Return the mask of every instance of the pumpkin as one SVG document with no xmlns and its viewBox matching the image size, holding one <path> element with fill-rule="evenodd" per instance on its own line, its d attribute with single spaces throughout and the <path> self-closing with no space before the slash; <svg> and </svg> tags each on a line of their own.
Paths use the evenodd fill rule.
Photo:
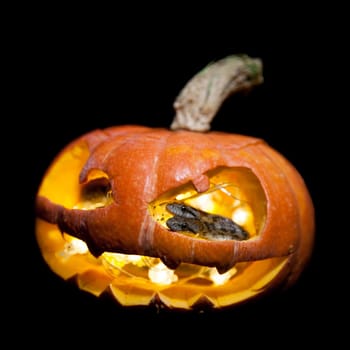
<svg viewBox="0 0 350 350">
<path fill-rule="evenodd" d="M 262 82 L 261 61 L 245 56 L 231 56 L 210 65 L 192 79 L 179 95 L 174 104 L 177 113 L 170 128 L 152 128 L 140 125 L 123 125 L 94 130 L 79 137 L 66 146 L 54 159 L 44 175 L 36 199 L 36 238 L 45 261 L 56 274 L 65 280 L 74 280 L 80 289 L 99 296 L 108 292 L 121 306 L 160 305 L 171 309 L 192 310 L 205 307 L 216 309 L 230 307 L 280 288 L 287 288 L 296 282 L 310 258 L 314 240 L 314 210 L 312 200 L 302 177 L 293 165 L 281 154 L 260 138 L 209 130 L 209 124 L 224 99 L 234 92 L 248 89 Z"/>
</svg>

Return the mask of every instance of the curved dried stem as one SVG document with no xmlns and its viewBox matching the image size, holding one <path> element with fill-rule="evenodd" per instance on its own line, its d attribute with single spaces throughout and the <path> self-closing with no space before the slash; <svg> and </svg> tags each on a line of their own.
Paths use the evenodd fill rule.
<svg viewBox="0 0 350 350">
<path fill-rule="evenodd" d="M 210 130 L 210 124 L 219 109 L 226 98 L 236 92 L 246 90 L 250 90 L 253 86 L 263 83 L 262 68 L 262 63 L 260 59 L 256 58 L 251 58 L 246 55 L 232 55 L 210 64 L 192 78 L 181 91 L 174 103 L 174 107 L 176 114 L 170 127 L 172 130 L 183 129 L 187 129 L 193 131 L 206 131 Z"/>
</svg>

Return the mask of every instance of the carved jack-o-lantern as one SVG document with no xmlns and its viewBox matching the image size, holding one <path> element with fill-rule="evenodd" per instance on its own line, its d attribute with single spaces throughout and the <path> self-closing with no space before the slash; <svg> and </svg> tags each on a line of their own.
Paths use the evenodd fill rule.
<svg viewBox="0 0 350 350">
<path fill-rule="evenodd" d="M 314 238 L 314 213 L 311 199 L 301 175 L 283 156 L 260 139 L 241 135 L 210 131 L 208 125 L 223 99 L 234 91 L 245 89 L 262 81 L 260 60 L 234 56 L 217 62 L 198 74 L 182 92 L 174 105 L 178 112 L 170 129 L 131 125 L 118 126 L 90 132 L 73 141 L 60 152 L 47 170 L 39 189 L 36 203 L 37 213 L 36 235 L 43 257 L 53 271 L 64 279 L 74 278 L 80 288 L 98 296 L 105 292 L 111 293 L 120 305 L 129 306 L 158 304 L 177 309 L 192 309 L 204 305 L 216 308 L 231 306 L 280 287 L 288 287 L 296 281 L 310 257 Z"/>
</svg>

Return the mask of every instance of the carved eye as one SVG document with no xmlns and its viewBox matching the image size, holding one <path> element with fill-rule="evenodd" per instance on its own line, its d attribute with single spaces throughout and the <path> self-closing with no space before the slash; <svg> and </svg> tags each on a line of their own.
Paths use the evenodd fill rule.
<svg viewBox="0 0 350 350">
<path fill-rule="evenodd" d="M 264 225 L 266 216 L 266 198 L 263 190 L 257 178 L 249 169 L 219 167 L 207 173 L 210 185 L 207 191 L 198 193 L 192 183 L 188 183 L 165 193 L 149 204 L 149 209 L 152 216 L 161 226 L 168 228 L 170 224 L 173 231 L 182 231 L 186 234 L 194 234 L 198 237 L 207 238 L 213 240 L 230 239 L 237 239 L 236 232 L 241 229 L 242 234 L 239 240 L 258 235 Z M 173 203 L 178 203 L 177 208 L 171 209 L 174 205 Z M 232 226 L 231 229 L 225 230 L 225 226 Z M 177 223 L 174 217 L 179 218 Z"/>
<path fill-rule="evenodd" d="M 113 202 L 111 184 L 107 174 L 100 170 L 95 170 L 95 169 L 89 173 L 88 180 L 81 186 L 81 190 L 80 194 L 79 201 L 74 207 L 74 209 L 81 209 L 88 210 L 105 207 L 106 206 Z"/>
</svg>

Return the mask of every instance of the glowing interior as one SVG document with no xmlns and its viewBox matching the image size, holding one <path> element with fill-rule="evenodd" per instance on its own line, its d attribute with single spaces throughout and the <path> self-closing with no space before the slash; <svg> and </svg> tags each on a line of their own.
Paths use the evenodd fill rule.
<svg viewBox="0 0 350 350">
<path fill-rule="evenodd" d="M 198 193 L 191 182 L 169 191 L 158 198 L 149 205 L 149 210 L 156 221 L 166 228 L 166 221 L 173 215 L 165 209 L 166 204 L 170 202 L 181 202 L 208 213 L 221 215 L 231 219 L 249 232 L 250 237 L 256 236 L 264 223 L 266 212 L 266 199 L 261 186 L 256 177 L 249 169 L 243 168 L 234 168 L 220 167 L 206 173 L 210 180 L 210 187 L 205 193 Z"/>
<path fill-rule="evenodd" d="M 157 296 L 164 304 L 171 307 L 188 309 L 204 298 L 215 307 L 228 306 L 249 298 L 259 293 L 280 273 L 288 258 L 274 258 L 258 261 L 237 263 L 233 268 L 220 275 L 215 268 L 183 263 L 174 270 L 168 268 L 157 258 L 106 252 L 97 258 L 91 255 L 85 243 L 66 234 L 62 235 L 56 226 L 38 219 L 36 231 L 38 242 L 44 258 L 52 270 L 64 279 L 75 277 L 79 288 L 99 296 L 107 288 L 122 305 L 148 305 Z M 197 193 L 191 182 L 167 192 L 149 204 L 149 212 L 157 222 L 165 227 L 166 220 L 172 216 L 165 208 L 166 203 L 178 201 L 209 213 L 221 215 L 230 218 L 248 231 L 250 239 L 259 234 L 264 224 L 266 213 L 266 199 L 262 188 L 257 178 L 249 169 L 221 167 L 207 172 L 210 182 L 210 187 L 205 193 Z M 79 185 L 77 180 L 82 167 L 89 155 L 87 147 L 83 144 L 78 144 L 65 152 L 55 161 L 47 173 L 39 190 L 39 194 L 67 207 L 89 210 L 107 205 L 113 200 L 107 174 L 97 170 L 91 172 L 86 183 Z"/>
</svg>

